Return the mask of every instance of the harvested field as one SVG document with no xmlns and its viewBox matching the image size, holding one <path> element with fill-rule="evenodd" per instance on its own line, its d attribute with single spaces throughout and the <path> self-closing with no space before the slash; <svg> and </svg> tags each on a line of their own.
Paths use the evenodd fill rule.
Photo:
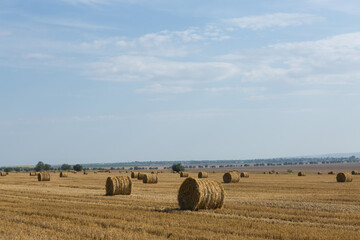
<svg viewBox="0 0 360 240">
<path fill-rule="evenodd" d="M 140 181 L 134 180 L 131 195 L 117 195 L 110 197 L 105 195 L 105 182 L 108 177 L 131 175 L 124 173 L 102 173 L 85 175 L 81 174 L 71 174 L 66 178 L 60 178 L 59 174 L 51 174 L 51 181 L 39 183 L 27 173 L 14 173 L 0 179 L 0 239 L 202 239 L 295 239 L 317 239 L 324 240 L 347 239 L 354 240 L 359 239 L 360 225 L 360 198 L 360 175 L 352 176 L 353 181 L 345 184 L 337 183 L 334 175 L 317 175 L 317 170 L 312 173 L 308 171 L 306 177 L 300 178 L 295 174 L 267 175 L 250 172 L 252 178 L 243 178 L 239 183 L 222 184 L 226 195 L 223 209 L 188 211 L 179 210 L 178 199 L 178 191 L 184 179 L 175 174 L 163 173 L 158 184 L 144 184 Z M 224 172 L 210 173 L 208 180 L 222 181 Z M 196 176 L 196 172 L 190 174 Z"/>
</svg>

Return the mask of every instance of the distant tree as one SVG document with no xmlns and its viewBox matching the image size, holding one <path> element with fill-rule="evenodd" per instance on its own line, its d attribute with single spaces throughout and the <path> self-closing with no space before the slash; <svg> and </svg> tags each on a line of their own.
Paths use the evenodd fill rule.
<svg viewBox="0 0 360 240">
<path fill-rule="evenodd" d="M 62 170 L 66 171 L 71 170 L 72 166 L 71 168 L 71 165 L 67 164 L 62 164 L 61 169 Z"/>
<path fill-rule="evenodd" d="M 179 164 L 173 164 L 172 167 L 171 167 L 174 172 L 178 172 L 183 171 L 185 170 L 183 166 L 182 167 L 181 163 L 177 163 Z"/>
<path fill-rule="evenodd" d="M 20 167 L 16 167 L 15 169 L 14 167 L 14 171 L 19 172 L 21 171 L 21 168 Z"/>
<path fill-rule="evenodd" d="M 73 169 L 76 171 L 82 171 L 83 170 L 83 166 L 79 164 L 77 164 L 73 166 Z"/>
<path fill-rule="evenodd" d="M 289 174 L 293 174 L 293 170 L 291 169 L 287 169 L 287 171 Z"/>
<path fill-rule="evenodd" d="M 134 170 L 139 170 L 140 169 L 137 165 L 136 167 L 135 165 Z"/>
<path fill-rule="evenodd" d="M 130 167 L 129 170 L 133 170 L 133 167 Z"/>
<path fill-rule="evenodd" d="M 47 171 L 51 170 L 51 165 L 50 164 L 46 164 L 45 163 L 44 168 L 43 170 Z"/>
<path fill-rule="evenodd" d="M 45 166 L 45 164 L 41 161 L 39 161 L 35 167 L 34 170 L 40 172 L 38 171 L 43 171 Z"/>
<path fill-rule="evenodd" d="M 6 172 L 10 172 L 13 171 L 13 168 L 7 167 L 3 170 Z"/>
</svg>

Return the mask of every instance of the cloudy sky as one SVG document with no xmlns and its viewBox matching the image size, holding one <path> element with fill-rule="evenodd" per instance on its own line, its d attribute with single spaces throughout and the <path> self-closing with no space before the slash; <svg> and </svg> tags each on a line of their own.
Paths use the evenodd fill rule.
<svg viewBox="0 0 360 240">
<path fill-rule="evenodd" d="M 0 165 L 21 165 L 34 164 L 40 160 L 51 164 L 70 163 L 210 159 L 249 159 L 360 151 L 360 3 L 355 0 L 307 0 L 301 1 L 271 0 L 254 1 L 244 0 L 209 1 L 165 0 L 1 0 L 0 8 Z"/>
</svg>

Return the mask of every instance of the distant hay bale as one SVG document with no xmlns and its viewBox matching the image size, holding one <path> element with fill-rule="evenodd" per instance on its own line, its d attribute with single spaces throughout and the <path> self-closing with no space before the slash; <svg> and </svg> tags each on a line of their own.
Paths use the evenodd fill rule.
<svg viewBox="0 0 360 240">
<path fill-rule="evenodd" d="M 139 172 L 138 175 L 137 179 L 140 180 L 142 180 L 145 174 L 146 173 L 143 173 Z"/>
<path fill-rule="evenodd" d="M 205 179 L 195 179 L 190 177 L 185 179 L 180 188 L 178 192 L 178 201 L 179 205 L 182 210 L 190 210 L 207 209 L 211 209 L 222 208 L 224 203 L 225 195 L 224 188 L 219 182 Z"/>
<path fill-rule="evenodd" d="M 42 172 L 38 174 L 38 181 L 50 181 L 50 173 L 48 172 Z"/>
<path fill-rule="evenodd" d="M 152 171 L 151 174 L 158 174 L 158 172 L 156 171 Z"/>
<path fill-rule="evenodd" d="M 7 175 L 6 172 L 0 172 L 0 176 L 6 176 Z"/>
<path fill-rule="evenodd" d="M 332 171 L 328 172 L 329 175 L 336 175 L 336 172 Z"/>
<path fill-rule="evenodd" d="M 84 176 L 85 175 L 88 175 L 88 172 L 87 171 L 83 171 Z"/>
<path fill-rule="evenodd" d="M 223 179 L 224 183 L 235 183 L 239 182 L 240 178 L 240 174 L 236 171 L 232 171 L 228 172 L 223 175 Z"/>
<path fill-rule="evenodd" d="M 113 177 L 108 177 L 106 181 L 106 195 L 110 196 L 117 195 L 130 195 L 132 190 L 132 182 L 129 176 L 117 176 Z"/>
<path fill-rule="evenodd" d="M 339 173 L 338 173 L 336 177 L 338 183 L 339 182 L 352 182 L 352 177 L 350 173 L 346 172 L 341 172 Z"/>
<path fill-rule="evenodd" d="M 263 172 L 263 174 L 267 174 L 267 172 Z"/>
<path fill-rule="evenodd" d="M 131 178 L 138 178 L 139 172 L 131 172 Z"/>
<path fill-rule="evenodd" d="M 240 175 L 241 178 L 249 178 L 249 173 L 247 172 L 241 172 Z"/>
<path fill-rule="evenodd" d="M 37 176 L 36 172 L 30 172 L 30 174 L 28 175 L 33 176 Z"/>
<path fill-rule="evenodd" d="M 204 171 L 198 173 L 198 178 L 208 178 L 208 173 L 206 172 L 202 172 Z"/>
<path fill-rule="evenodd" d="M 277 176 L 279 173 L 280 172 L 276 172 Z"/>
<path fill-rule="evenodd" d="M 273 174 L 275 172 L 269 171 L 268 174 Z"/>
<path fill-rule="evenodd" d="M 187 172 L 180 172 L 180 177 L 189 177 L 189 173 Z"/>
<path fill-rule="evenodd" d="M 298 171 L 298 176 L 306 176 L 306 173 L 301 171 L 299 173 Z"/>
<path fill-rule="evenodd" d="M 144 174 L 142 179 L 143 181 L 143 183 L 152 183 L 154 184 L 158 183 L 158 175 L 156 174 Z"/>
<path fill-rule="evenodd" d="M 60 172 L 60 177 L 68 177 L 68 173 L 66 172 Z"/>
<path fill-rule="evenodd" d="M 359 172 L 354 170 L 350 173 L 353 175 L 359 175 Z"/>
<path fill-rule="evenodd" d="M 73 174 L 76 174 L 78 172 L 76 171 L 72 171 Z"/>
<path fill-rule="evenodd" d="M 319 175 L 320 175 L 324 174 L 321 172 L 316 173 Z"/>
</svg>

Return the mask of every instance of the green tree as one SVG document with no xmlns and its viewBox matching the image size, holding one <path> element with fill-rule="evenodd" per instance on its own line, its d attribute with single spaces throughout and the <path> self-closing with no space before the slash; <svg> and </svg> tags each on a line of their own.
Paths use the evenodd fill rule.
<svg viewBox="0 0 360 240">
<path fill-rule="evenodd" d="M 79 171 L 78 172 L 83 170 L 83 166 L 79 164 L 77 164 L 73 166 L 73 168 L 75 171 Z"/>
<path fill-rule="evenodd" d="M 49 164 L 45 164 L 44 166 L 44 170 L 47 171 L 49 171 L 51 169 L 51 165 Z"/>
<path fill-rule="evenodd" d="M 71 168 L 71 165 L 67 164 L 62 164 L 61 169 L 62 170 L 66 171 L 71 170 L 72 166 Z"/>
<path fill-rule="evenodd" d="M 179 164 L 173 164 L 171 168 L 172 168 L 173 171 L 177 172 L 184 171 L 184 167 L 180 164 L 182 163 L 177 163 Z"/>
<path fill-rule="evenodd" d="M 35 167 L 34 170 L 40 172 L 38 171 L 43 171 L 45 166 L 45 164 L 41 161 L 39 161 Z"/>
<path fill-rule="evenodd" d="M 7 167 L 3 170 L 6 172 L 7 172 L 7 173 L 12 171 L 13 169 L 14 168 Z"/>
</svg>

